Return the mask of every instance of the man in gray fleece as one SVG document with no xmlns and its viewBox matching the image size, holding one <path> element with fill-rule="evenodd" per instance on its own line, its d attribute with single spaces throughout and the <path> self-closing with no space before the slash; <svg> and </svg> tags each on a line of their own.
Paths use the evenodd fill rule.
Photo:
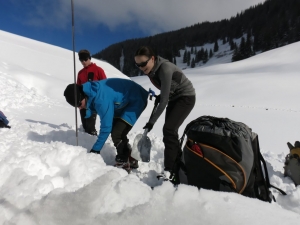
<svg viewBox="0 0 300 225">
<path fill-rule="evenodd" d="M 158 107 L 147 123 L 143 128 L 149 131 L 153 128 L 153 126 L 166 107 L 165 123 L 163 127 L 163 141 L 165 146 L 164 157 L 164 172 L 158 177 L 162 177 L 165 180 L 169 180 L 174 184 L 180 183 L 178 174 L 180 167 L 180 162 L 182 151 L 180 147 L 178 135 L 178 130 L 193 108 L 195 104 L 195 90 L 192 84 L 179 68 L 174 64 L 159 56 L 156 56 L 151 48 L 147 46 L 142 46 L 135 52 L 135 63 L 149 78 L 154 86 L 160 90 L 160 94 L 156 99 L 159 103 Z"/>
</svg>

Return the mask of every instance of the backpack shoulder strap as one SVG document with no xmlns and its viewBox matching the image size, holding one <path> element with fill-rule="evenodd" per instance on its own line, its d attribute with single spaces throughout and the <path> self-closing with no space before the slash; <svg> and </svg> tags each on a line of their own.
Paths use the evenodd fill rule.
<svg viewBox="0 0 300 225">
<path fill-rule="evenodd" d="M 253 145 L 256 163 L 255 161 L 256 174 L 256 178 L 255 181 L 256 185 L 255 186 L 257 198 L 262 199 L 260 200 L 271 202 L 273 199 L 276 203 L 276 201 L 274 197 L 269 189 L 273 188 L 279 191 L 281 194 L 286 195 L 286 193 L 282 190 L 270 184 L 270 182 L 267 168 L 266 163 L 260 151 L 258 137 L 257 135 L 253 141 Z M 263 167 L 261 165 L 262 163 Z"/>
</svg>

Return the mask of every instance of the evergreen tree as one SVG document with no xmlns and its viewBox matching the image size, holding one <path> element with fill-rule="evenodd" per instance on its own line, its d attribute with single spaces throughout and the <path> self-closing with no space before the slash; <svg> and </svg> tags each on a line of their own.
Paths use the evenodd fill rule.
<svg viewBox="0 0 300 225">
<path fill-rule="evenodd" d="M 212 48 L 211 50 L 210 48 L 209 57 L 210 58 L 212 58 L 213 54 Z"/>
<path fill-rule="evenodd" d="M 235 42 L 233 42 L 232 38 L 229 43 L 230 45 L 230 50 L 234 50 L 235 48 Z"/>
<path fill-rule="evenodd" d="M 251 35 L 247 35 L 247 39 L 245 45 L 245 58 L 246 58 L 250 57 L 254 55 L 254 53 L 252 49 L 252 40 Z"/>
<path fill-rule="evenodd" d="M 214 52 L 217 52 L 219 50 L 218 41 L 215 41 L 214 46 Z"/>
<path fill-rule="evenodd" d="M 187 63 L 188 58 L 187 57 L 187 50 L 184 51 L 183 59 L 183 63 Z"/>
<path fill-rule="evenodd" d="M 162 49 L 162 54 L 161 52 L 162 57 L 170 61 L 171 63 L 173 61 L 173 57 L 172 50 L 167 48 L 163 48 L 165 49 Z"/>
<path fill-rule="evenodd" d="M 227 40 L 226 42 L 226 37 L 224 37 L 222 41 L 224 46 L 225 43 L 226 45 Z"/>
<path fill-rule="evenodd" d="M 189 50 L 187 53 L 187 66 L 190 66 L 191 58 L 191 53 Z"/>
<path fill-rule="evenodd" d="M 193 56 L 191 64 L 191 68 L 194 68 L 195 66 L 195 60 Z"/>
<path fill-rule="evenodd" d="M 204 52 L 203 61 L 204 65 L 208 60 L 208 53 L 207 48 Z"/>
<path fill-rule="evenodd" d="M 204 50 L 202 46 L 201 50 L 198 51 L 196 55 L 196 59 L 198 59 L 194 61 L 197 63 L 198 63 L 203 60 L 204 54 Z"/>
<path fill-rule="evenodd" d="M 181 57 L 181 55 L 180 50 L 177 50 L 177 54 L 174 56 Z"/>
<path fill-rule="evenodd" d="M 198 56 L 198 52 L 196 52 L 195 55 L 195 63 L 198 63 L 200 60 Z"/>
<path fill-rule="evenodd" d="M 176 57 L 174 57 L 173 62 L 176 66 L 177 65 L 176 61 Z"/>
<path fill-rule="evenodd" d="M 232 57 L 232 62 L 238 61 L 242 59 L 241 58 L 240 53 L 238 48 L 236 47 L 234 50 Z"/>
<path fill-rule="evenodd" d="M 243 36 L 241 40 L 240 46 L 235 48 L 232 58 L 232 61 L 237 61 L 245 59 L 250 57 L 254 55 L 254 53 L 252 49 L 251 42 L 252 44 L 251 38 L 248 34 L 247 38 L 247 42 Z"/>
<path fill-rule="evenodd" d="M 246 53 L 247 55 L 246 50 L 246 46 L 245 39 L 246 38 L 242 37 L 240 45 L 238 49 L 241 59 L 240 57 L 240 61 L 241 60 L 246 58 Z"/>
</svg>

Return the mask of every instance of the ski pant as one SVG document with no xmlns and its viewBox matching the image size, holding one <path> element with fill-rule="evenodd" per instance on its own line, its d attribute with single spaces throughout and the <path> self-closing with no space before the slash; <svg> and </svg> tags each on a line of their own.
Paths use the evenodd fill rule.
<svg viewBox="0 0 300 225">
<path fill-rule="evenodd" d="M 130 154 L 130 150 L 131 150 L 128 144 L 129 140 L 128 141 L 127 135 L 132 128 L 132 126 L 127 123 L 123 120 L 118 118 L 115 118 L 113 121 L 113 127 L 111 133 L 111 137 L 115 147 L 116 147 L 117 151 L 116 161 L 120 161 L 120 160 L 125 162 L 127 161 Z"/>
<path fill-rule="evenodd" d="M 84 129 L 86 133 L 93 134 L 91 133 L 96 132 L 96 130 L 95 126 L 97 114 L 92 114 L 91 117 L 87 118 L 85 118 L 86 114 L 86 109 L 81 109 L 80 112 L 82 124 Z"/>
<path fill-rule="evenodd" d="M 163 141 L 165 146 L 164 155 L 164 164 L 165 170 L 176 172 L 178 172 L 180 167 L 180 163 L 182 151 L 180 147 L 179 139 L 178 134 L 178 130 L 179 128 L 190 113 L 193 108 L 195 104 L 195 100 L 196 100 L 195 96 L 182 96 L 175 100 L 168 103 L 166 110 L 165 119 L 165 123 L 163 127 Z"/>
</svg>

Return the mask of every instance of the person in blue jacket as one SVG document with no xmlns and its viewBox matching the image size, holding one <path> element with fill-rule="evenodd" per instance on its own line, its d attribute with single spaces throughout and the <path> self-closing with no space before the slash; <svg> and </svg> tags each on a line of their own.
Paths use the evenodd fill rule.
<svg viewBox="0 0 300 225">
<path fill-rule="evenodd" d="M 138 84 L 129 79 L 113 78 L 103 80 L 99 81 L 87 82 L 82 85 L 73 84 L 69 84 L 64 91 L 64 96 L 69 104 L 80 109 L 86 108 L 86 118 L 90 117 L 93 113 L 97 113 L 99 116 L 101 121 L 100 130 L 97 141 L 89 152 L 99 154 L 105 142 L 110 134 L 113 142 L 117 150 L 116 161 L 116 166 L 124 169 L 129 172 L 130 168 L 137 168 L 138 164 L 136 160 L 130 156 L 131 149 L 127 135 L 147 105 L 148 92 Z M 77 90 L 77 105 L 75 101 L 75 87 Z"/>
</svg>

